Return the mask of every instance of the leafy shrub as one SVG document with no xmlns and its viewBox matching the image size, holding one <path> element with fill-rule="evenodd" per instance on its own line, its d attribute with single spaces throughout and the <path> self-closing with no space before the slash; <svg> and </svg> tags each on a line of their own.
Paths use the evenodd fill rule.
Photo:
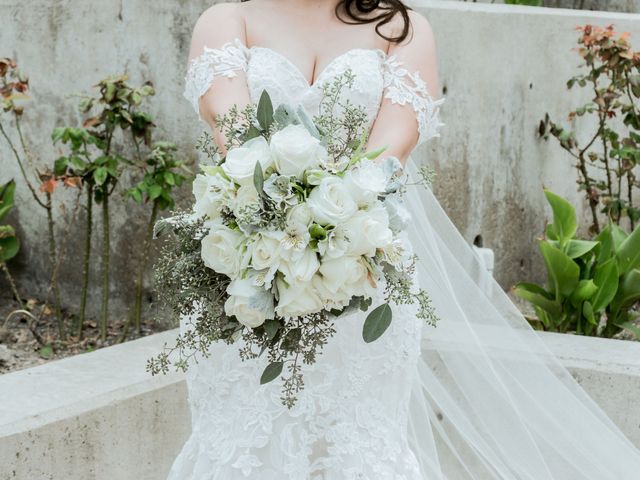
<svg viewBox="0 0 640 480">
<path fill-rule="evenodd" d="M 572 88 L 577 86 L 593 92 L 591 100 L 569 113 L 568 120 L 573 121 L 579 117 L 588 117 L 589 125 L 595 122 L 595 129 L 583 142 L 579 142 L 574 132 L 551 121 L 547 113 L 539 125 L 540 134 L 546 139 L 550 133 L 572 157 L 577 168 L 579 189 L 584 192 L 591 211 L 592 223 L 590 230 L 594 235 L 600 232 L 600 215 L 604 214 L 606 219 L 603 223 L 613 222 L 620 226 L 622 218 L 627 218 L 632 231 L 640 218 L 640 209 L 637 203 L 637 197 L 640 192 L 639 172 L 640 158 L 640 51 L 634 51 L 628 39 L 630 33 L 617 34 L 612 25 L 603 28 L 591 25 L 577 27 L 581 34 L 578 40 L 580 46 L 575 49 L 584 60 L 582 72 L 568 80 L 567 87 Z"/>
<path fill-rule="evenodd" d="M 609 222 L 593 240 L 576 239 L 577 223 L 576 214 L 572 205 L 564 199 L 545 189 L 545 195 L 553 211 L 553 222 L 547 225 L 544 238 L 538 242 L 547 271 L 547 281 L 543 286 L 522 282 L 516 284 L 515 293 L 532 304 L 539 320 L 545 330 L 559 332 L 574 331 L 579 334 L 611 337 L 625 327 L 638 335 L 640 331 L 631 323 L 638 315 L 632 308 L 640 299 L 640 225 L 629 235 L 613 222 Z"/>
</svg>

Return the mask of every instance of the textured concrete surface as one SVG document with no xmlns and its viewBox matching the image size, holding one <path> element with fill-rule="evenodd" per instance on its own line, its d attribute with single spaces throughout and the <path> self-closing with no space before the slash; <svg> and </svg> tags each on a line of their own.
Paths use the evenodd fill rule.
<svg viewBox="0 0 640 480">
<path fill-rule="evenodd" d="M 145 370 L 146 359 L 158 353 L 165 343 L 172 343 L 178 330 L 173 330 L 134 341 L 0 376 L 0 480 L 163 480 L 190 432 L 190 418 L 183 373 L 152 377 Z M 585 389 L 635 444 L 640 446 L 640 411 L 637 407 L 637 393 L 640 388 L 640 343 L 544 333 L 542 337 L 546 345 L 571 371 Z"/>
<path fill-rule="evenodd" d="M 575 73 L 580 58 L 571 50 L 577 37 L 574 26 L 588 22 L 602 25 L 614 22 L 620 30 L 629 30 L 640 43 L 640 21 L 637 15 L 459 2 L 423 1 L 413 3 L 431 22 L 437 38 L 442 91 L 448 98 L 442 112 L 443 136 L 420 149 L 415 160 L 431 162 L 439 172 L 434 190 L 446 210 L 469 243 L 481 236 L 483 245 L 495 251 L 495 276 L 505 288 L 520 280 L 540 280 L 544 271 L 534 241 L 543 228 L 547 212 L 541 188 L 543 184 L 579 202 L 571 160 L 554 141 L 544 142 L 537 137 L 537 124 L 547 111 L 558 121 L 572 108 L 588 100 L 588 92 L 566 91 L 565 81 Z M 181 93 L 191 29 L 200 12 L 211 3 L 200 0 L 115 1 L 83 0 L 53 0 L 46 2 L 25 2 L 21 0 L 0 0 L 3 17 L 12 19 L 0 29 L 0 55 L 15 57 L 31 79 L 33 101 L 25 117 L 25 132 L 40 165 L 49 165 L 59 154 L 50 144 L 49 135 L 54 126 L 77 123 L 75 93 L 82 92 L 108 74 L 126 71 L 136 83 L 151 79 L 158 89 L 151 108 L 161 137 L 178 141 L 183 154 L 195 159 L 193 145 L 202 129 Z M 112 203 L 112 312 L 119 313 L 130 303 L 137 246 L 149 211 L 115 197 Z M 45 237 L 46 220 L 41 211 L 32 201 L 24 185 L 18 185 L 18 206 L 11 218 L 23 240 L 23 249 L 12 265 L 25 292 L 42 295 L 48 273 Z M 68 260 L 62 270 L 63 302 L 76 308 L 79 295 L 81 241 L 80 230 L 75 230 L 70 241 Z M 0 141 L 0 183 L 20 175 L 4 144 Z M 99 307 L 98 281 L 94 283 L 89 306 L 93 314 Z M 182 204 L 190 201 L 188 188 L 184 188 Z M 145 309 L 153 302 L 153 295 L 147 291 Z M 98 280 L 97 261 L 92 276 Z M 98 252 L 98 234 L 94 246 Z"/>
</svg>

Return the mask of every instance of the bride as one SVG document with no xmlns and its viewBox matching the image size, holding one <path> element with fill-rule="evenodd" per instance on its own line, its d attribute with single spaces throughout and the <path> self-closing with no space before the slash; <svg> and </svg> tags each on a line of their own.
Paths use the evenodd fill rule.
<svg viewBox="0 0 640 480">
<path fill-rule="evenodd" d="M 235 347 L 214 343 L 210 356 L 189 367 L 187 378 L 193 432 L 173 464 L 169 480 L 230 480 L 247 478 L 263 480 L 299 480 L 552 479 L 632 480 L 640 477 L 640 454 L 551 354 L 480 262 L 428 190 L 413 188 L 404 198 L 412 215 L 408 235 L 420 259 L 415 280 L 430 294 L 440 321 L 435 328 L 422 324 L 412 305 L 394 306 L 394 322 L 380 339 L 369 345 L 361 340 L 363 312 L 340 317 L 336 332 L 314 365 L 304 366 L 305 386 L 292 410 L 282 405 L 278 380 L 261 386 L 258 381 L 267 361 L 266 356 L 241 362 Z M 370 130 L 369 147 L 389 146 L 385 154 L 399 158 L 410 177 L 417 178 L 417 168 L 409 156 L 415 146 L 439 135 L 441 98 L 435 98 L 439 90 L 435 41 L 428 21 L 396 0 L 255 0 L 245 3 L 215 5 L 202 14 L 193 31 L 185 94 L 202 120 L 209 124 L 219 145 L 225 142 L 214 121 L 217 115 L 258 100 L 265 88 L 275 104 L 303 105 L 312 115 L 317 113 L 323 85 L 350 69 L 354 82 L 343 94 L 349 101 L 366 109 Z M 181 318 L 181 330 L 188 328 L 188 318 Z"/>
</svg>

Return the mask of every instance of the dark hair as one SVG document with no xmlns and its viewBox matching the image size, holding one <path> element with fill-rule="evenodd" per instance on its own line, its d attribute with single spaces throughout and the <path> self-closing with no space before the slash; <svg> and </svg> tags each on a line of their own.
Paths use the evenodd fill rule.
<svg viewBox="0 0 640 480">
<path fill-rule="evenodd" d="M 408 11 L 412 9 L 404 4 L 401 0 L 340 0 L 335 9 L 335 13 L 337 18 L 344 23 L 349 24 L 365 24 L 378 22 L 375 28 L 376 33 L 387 41 L 394 43 L 399 43 L 405 40 L 409 34 L 411 25 Z M 400 34 L 394 37 L 390 37 L 381 33 L 380 29 L 394 18 L 396 14 L 400 14 L 403 19 L 403 28 Z M 379 11 L 375 16 L 369 16 L 370 13 Z M 347 18 L 342 17 L 343 13 L 346 14 Z M 241 0 L 243 2 L 250 0 Z"/>
<path fill-rule="evenodd" d="M 400 0 L 340 0 L 335 9 L 336 16 L 343 22 L 349 24 L 364 24 L 377 22 L 375 29 L 376 33 L 386 40 L 393 43 L 399 43 L 405 40 L 409 34 L 411 25 L 408 11 L 412 9 L 407 6 Z M 399 35 L 390 37 L 381 33 L 380 29 L 394 18 L 396 14 L 400 14 L 403 19 L 403 28 Z M 349 18 L 343 18 L 343 12 Z M 372 16 L 369 15 L 374 12 L 377 13 Z"/>
</svg>

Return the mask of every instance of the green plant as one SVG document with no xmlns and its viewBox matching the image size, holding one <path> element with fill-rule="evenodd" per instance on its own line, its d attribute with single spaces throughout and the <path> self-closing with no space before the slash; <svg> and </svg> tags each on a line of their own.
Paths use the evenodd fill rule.
<svg viewBox="0 0 640 480">
<path fill-rule="evenodd" d="M 141 167 L 143 171 L 143 179 L 137 184 L 126 192 L 126 196 L 138 203 L 145 203 L 153 205 L 143 241 L 141 260 L 139 266 L 135 289 L 135 302 L 121 337 L 121 341 L 125 340 L 131 321 L 135 324 L 136 329 L 140 334 L 141 324 L 141 315 L 143 276 L 147 268 L 155 223 L 159 212 L 164 210 L 171 209 L 176 205 L 173 196 L 173 190 L 182 185 L 187 178 L 179 172 L 180 168 L 189 172 L 183 161 L 176 159 L 175 154 L 177 148 L 175 144 L 166 142 L 157 142 Z"/>
<path fill-rule="evenodd" d="M 593 96 L 591 100 L 569 113 L 568 120 L 572 121 L 579 117 L 593 117 L 596 128 L 583 142 L 579 142 L 574 132 L 550 120 L 548 112 L 540 124 L 540 133 L 545 139 L 550 134 L 557 138 L 561 146 L 573 157 L 578 173 L 579 189 L 584 191 L 590 207 L 592 220 L 590 230 L 594 235 L 600 232 L 599 214 L 605 214 L 606 219 L 620 225 L 623 218 L 627 217 L 632 231 L 640 218 L 640 211 L 635 197 L 640 187 L 638 168 L 640 162 L 640 51 L 632 51 L 628 32 L 617 35 L 612 25 L 603 28 L 592 25 L 576 27 L 581 33 L 578 43 L 582 46 L 576 49 L 583 59 L 585 72 L 568 79 L 567 88 L 577 86 L 589 89 Z"/>
<path fill-rule="evenodd" d="M 7 266 L 7 262 L 19 253 L 20 243 L 12 226 L 7 224 L 0 224 L 0 267 L 3 271 L 12 290 L 13 295 L 21 305 L 23 303 L 15 282 Z M 2 222 L 14 205 L 15 181 L 11 180 L 10 182 L 0 186 L 0 222 Z"/>
<path fill-rule="evenodd" d="M 82 127 L 66 127 L 56 128 L 52 135 L 53 144 L 60 142 L 71 145 L 69 154 L 56 160 L 54 171 L 56 175 L 69 175 L 81 178 L 86 190 L 86 206 L 87 222 L 85 234 L 85 248 L 83 262 L 83 283 L 78 328 L 78 336 L 82 335 L 88 289 L 93 215 L 93 202 L 102 206 L 102 238 L 101 265 L 102 295 L 100 325 L 100 333 L 102 341 L 106 340 L 107 330 L 110 274 L 109 270 L 110 248 L 110 225 L 109 200 L 117 185 L 122 172 L 125 167 L 134 163 L 133 159 L 117 153 L 126 150 L 125 139 L 129 139 L 133 143 L 134 156 L 139 158 L 141 144 L 151 145 L 151 131 L 154 125 L 149 114 L 138 109 L 145 97 L 155 94 L 150 82 L 138 87 L 133 87 L 127 83 L 128 77 L 123 75 L 109 77 L 96 84 L 99 96 L 84 96 L 80 105 L 81 114 L 90 115 L 84 122 Z M 122 144 L 116 144 L 116 136 L 119 132 Z"/>
<path fill-rule="evenodd" d="M 504 3 L 506 4 L 515 5 L 536 6 L 540 6 L 542 1 L 538 0 L 505 0 Z"/>
<path fill-rule="evenodd" d="M 560 332 L 574 331 L 579 334 L 611 337 L 624 328 L 639 333 L 631 322 L 637 314 L 633 312 L 633 307 L 640 299 L 640 225 L 630 235 L 613 222 L 609 222 L 593 240 L 578 239 L 575 235 L 578 227 L 575 210 L 568 201 L 545 189 L 545 195 L 553 211 L 553 222 L 547 225 L 544 238 L 538 242 L 547 271 L 547 280 L 544 286 L 522 282 L 515 285 L 515 293 L 532 304 L 544 330 Z"/>
<path fill-rule="evenodd" d="M 19 141 L 15 143 L 4 123 L 0 121 L 0 133 L 7 143 L 21 172 L 24 181 L 36 203 L 46 211 L 48 226 L 47 233 L 48 237 L 49 257 L 51 271 L 50 278 L 50 287 L 53 291 L 54 297 L 54 305 L 60 338 L 65 339 L 64 319 L 62 315 L 59 286 L 57 279 L 57 273 L 61 260 L 57 245 L 55 234 L 55 224 L 53 214 L 53 201 L 52 197 L 58 181 L 49 169 L 43 171 L 35 169 L 33 159 L 22 132 L 21 124 L 25 109 L 22 101 L 28 99 L 27 93 L 29 88 L 28 78 L 19 70 L 15 61 L 8 58 L 1 58 L 0 63 L 0 95 L 4 114 L 12 120 Z M 39 182 L 40 188 L 35 187 Z"/>
</svg>

